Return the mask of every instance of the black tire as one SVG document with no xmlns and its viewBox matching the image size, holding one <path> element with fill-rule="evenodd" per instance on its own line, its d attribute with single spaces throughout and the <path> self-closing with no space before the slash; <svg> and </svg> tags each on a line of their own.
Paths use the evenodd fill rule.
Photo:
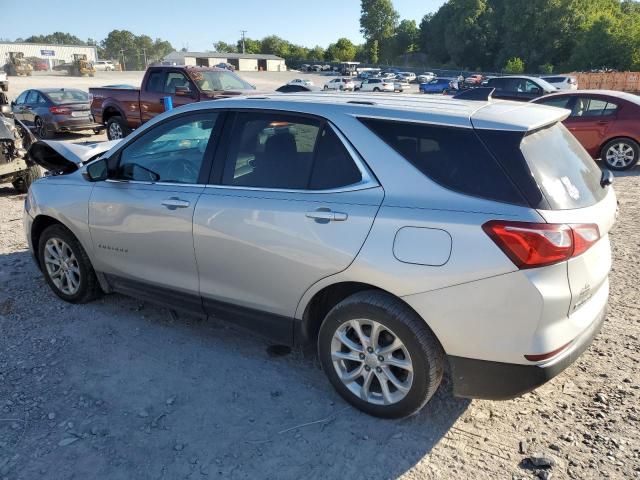
<svg viewBox="0 0 640 480">
<path fill-rule="evenodd" d="M 113 116 L 106 122 L 107 136 L 109 140 L 114 140 L 126 137 L 130 132 L 130 130 L 124 119 L 120 116 Z"/>
<path fill-rule="evenodd" d="M 426 404 L 436 391 L 442 379 L 444 368 L 444 352 L 440 344 L 422 318 L 400 300 L 384 292 L 371 290 L 356 293 L 338 304 L 328 313 L 321 326 L 318 339 L 318 348 L 319 358 L 323 369 L 334 387 L 343 398 L 357 408 L 373 416 L 385 418 L 402 418 L 416 413 Z M 349 389 L 338 376 L 331 357 L 331 346 L 334 334 L 345 322 L 357 319 L 374 320 L 393 332 L 407 349 L 413 366 L 413 380 L 405 397 L 395 403 L 385 405 L 375 404 L 364 400 Z"/>
<path fill-rule="evenodd" d="M 601 151 L 601 159 L 610 170 L 622 171 L 630 169 L 637 165 L 640 157 L 640 147 L 637 142 L 629 138 L 619 138 L 611 140 L 605 144 Z M 620 144 L 624 150 L 630 148 L 633 152 L 633 158 L 628 163 L 620 164 L 616 164 L 614 159 L 607 159 L 609 149 L 614 148 Z"/>
<path fill-rule="evenodd" d="M 36 134 L 40 139 L 49 139 L 53 137 L 53 133 L 47 128 L 46 123 L 39 117 L 35 117 L 34 123 Z"/>
<path fill-rule="evenodd" d="M 34 166 L 29 167 L 27 171 L 23 173 L 15 180 L 12 183 L 13 186 L 18 193 L 28 193 L 28 189 L 35 180 L 39 179 L 42 175 L 41 171 L 39 167 L 34 165 Z"/>
<path fill-rule="evenodd" d="M 380 89 L 378 87 L 374 87 L 373 92 L 380 92 Z"/>
<path fill-rule="evenodd" d="M 48 285 L 56 295 L 67 302 L 80 304 L 89 302 L 99 297 L 102 293 L 100 286 L 89 258 L 81 244 L 71 232 L 65 227 L 59 224 L 48 226 L 41 234 L 38 245 L 38 257 L 43 274 Z M 47 241 L 52 238 L 56 238 L 62 240 L 69 246 L 77 261 L 80 274 L 79 286 L 77 292 L 71 295 L 64 292 L 57 287 L 51 277 L 45 263 L 44 252 Z"/>
</svg>

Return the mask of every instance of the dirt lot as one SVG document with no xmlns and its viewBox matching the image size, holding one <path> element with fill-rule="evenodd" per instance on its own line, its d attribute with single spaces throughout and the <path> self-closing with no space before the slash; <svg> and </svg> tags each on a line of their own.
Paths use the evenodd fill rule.
<svg viewBox="0 0 640 480">
<path fill-rule="evenodd" d="M 453 398 L 445 384 L 420 415 L 401 421 L 386 421 L 369 417 L 346 405 L 331 388 L 315 360 L 296 353 L 274 357 L 263 340 L 218 322 L 172 317 L 168 311 L 121 295 L 110 295 L 90 305 L 74 306 L 62 302 L 50 292 L 28 253 L 21 220 L 24 195 L 16 195 L 8 184 L 0 187 L 0 479 L 209 479 L 334 479 L 449 479 L 544 478 L 563 479 L 640 478 L 640 271 L 640 167 L 615 179 L 620 202 L 619 222 L 611 235 L 614 255 L 609 316 L 603 330 L 590 349 L 571 368 L 535 392 L 509 402 L 471 401 Z M 533 461 L 553 466 L 534 467 Z"/>
</svg>

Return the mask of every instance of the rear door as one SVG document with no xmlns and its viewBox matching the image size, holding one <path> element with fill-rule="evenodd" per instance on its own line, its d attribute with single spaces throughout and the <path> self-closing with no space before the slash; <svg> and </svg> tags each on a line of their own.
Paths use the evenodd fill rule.
<svg viewBox="0 0 640 480">
<path fill-rule="evenodd" d="M 593 158 L 598 157 L 600 152 L 600 148 L 612 123 L 616 120 L 618 106 L 614 103 L 597 97 L 586 95 L 580 95 L 576 97 L 572 107 L 572 113 L 564 122 L 568 129 L 569 129 Z"/>
<path fill-rule="evenodd" d="M 210 315 L 233 311 L 235 321 L 248 323 L 252 328 L 266 327 L 269 335 L 287 343 L 291 341 L 292 321 L 298 302 L 308 288 L 321 279 L 346 269 L 354 259 L 366 238 L 383 198 L 383 192 L 352 148 L 331 124 L 322 119 L 289 113 L 248 111 L 236 113 L 222 143 L 225 147 L 219 151 L 210 185 L 205 188 L 194 213 L 194 243 L 204 306 Z"/>
</svg>

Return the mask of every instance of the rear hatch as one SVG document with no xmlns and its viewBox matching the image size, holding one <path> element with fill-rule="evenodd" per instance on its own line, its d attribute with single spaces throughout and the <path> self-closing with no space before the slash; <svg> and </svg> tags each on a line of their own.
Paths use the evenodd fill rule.
<svg viewBox="0 0 640 480">
<path fill-rule="evenodd" d="M 570 225 L 572 229 L 592 235 L 597 225 L 597 237 L 592 237 L 593 243 L 584 252 L 567 260 L 567 275 L 571 293 L 571 300 L 568 313 L 570 315 L 589 300 L 607 280 L 611 264 L 611 254 L 608 234 L 615 221 L 617 210 L 616 196 L 610 184 L 610 172 L 601 170 L 571 133 L 558 121 L 527 132 L 491 130 L 476 130 L 525 197 L 547 223 Z"/>
</svg>

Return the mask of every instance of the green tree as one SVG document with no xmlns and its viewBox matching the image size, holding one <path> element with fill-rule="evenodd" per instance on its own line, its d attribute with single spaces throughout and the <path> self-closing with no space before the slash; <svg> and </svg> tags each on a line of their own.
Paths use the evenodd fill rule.
<svg viewBox="0 0 640 480">
<path fill-rule="evenodd" d="M 416 20 L 402 20 L 395 31 L 395 46 L 399 55 L 412 52 L 417 51 L 420 38 L 420 32 L 415 21 Z"/>
<path fill-rule="evenodd" d="M 523 73 L 525 69 L 525 65 L 522 59 L 518 57 L 515 57 L 508 59 L 504 67 L 505 73 L 514 74 L 519 74 Z"/>
<path fill-rule="evenodd" d="M 85 42 L 76 36 L 69 33 L 59 32 L 55 32 L 48 35 L 41 35 L 31 36 L 25 39 L 24 42 L 29 43 L 41 43 L 54 44 L 77 45 L 85 45 Z"/>
<path fill-rule="evenodd" d="M 216 52 L 227 53 L 236 53 L 241 50 L 237 49 L 236 45 L 230 44 L 223 41 L 218 41 L 213 44 L 213 45 Z M 240 47 L 241 49 L 241 44 Z"/>
<path fill-rule="evenodd" d="M 262 45 L 260 40 L 254 40 L 249 38 L 245 38 L 245 53 L 252 54 L 257 54 L 262 53 Z M 240 39 L 237 43 L 237 51 L 242 53 L 242 40 Z"/>
<path fill-rule="evenodd" d="M 392 42 L 399 19 L 399 14 L 394 8 L 391 0 L 361 0 L 361 14 L 360 21 L 361 31 L 367 42 L 378 41 L 379 53 L 382 58 L 390 61 L 394 54 L 395 41 Z"/>
<path fill-rule="evenodd" d="M 369 51 L 369 58 L 371 63 L 374 64 L 378 64 L 379 60 L 379 49 L 378 40 L 373 40 L 370 42 Z"/>
<path fill-rule="evenodd" d="M 266 37 L 261 40 L 261 53 L 277 55 L 278 56 L 285 58 L 289 57 L 290 51 L 290 43 L 287 41 L 275 35 L 271 35 Z"/>
<path fill-rule="evenodd" d="M 337 42 L 328 46 L 324 56 L 327 61 L 354 61 L 357 52 L 357 48 L 348 38 L 339 38 Z"/>
<path fill-rule="evenodd" d="M 310 60 L 314 60 L 321 61 L 325 56 L 325 49 L 320 46 L 316 46 L 310 50 L 308 54 L 308 59 Z"/>
</svg>

